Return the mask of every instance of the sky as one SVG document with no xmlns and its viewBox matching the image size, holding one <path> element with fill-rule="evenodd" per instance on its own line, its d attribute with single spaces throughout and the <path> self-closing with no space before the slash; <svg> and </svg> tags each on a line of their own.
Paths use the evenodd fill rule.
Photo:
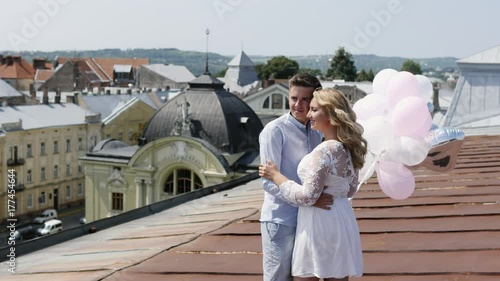
<svg viewBox="0 0 500 281">
<path fill-rule="evenodd" d="M 208 51 L 233 57 L 243 49 L 249 56 L 289 56 L 334 54 L 339 47 L 343 47 L 352 54 L 368 54 L 414 58 L 449 57 L 464 58 L 500 45 L 500 35 L 496 30 L 500 24 L 500 1 L 493 0 L 283 0 L 29 0 L 4 0 L 1 7 L 0 28 L 0 52 L 13 51 L 97 50 L 107 48 L 129 49 L 138 48 L 175 48 L 188 51 Z"/>
</svg>

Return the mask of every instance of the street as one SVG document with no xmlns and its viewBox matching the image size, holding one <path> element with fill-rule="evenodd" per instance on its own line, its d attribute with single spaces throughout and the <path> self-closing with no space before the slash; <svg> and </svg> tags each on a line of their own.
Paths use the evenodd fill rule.
<svg viewBox="0 0 500 281">
<path fill-rule="evenodd" d="M 85 216 L 84 206 L 79 206 L 74 208 L 66 209 L 58 211 L 58 219 L 62 221 L 63 226 L 63 230 L 66 229 L 71 228 L 75 226 L 80 225 L 80 219 Z M 7 240 L 10 234 L 10 232 L 6 224 L 1 224 L 0 235 L 0 248 L 7 246 Z M 30 224 L 36 229 L 40 228 L 43 224 Z"/>
</svg>

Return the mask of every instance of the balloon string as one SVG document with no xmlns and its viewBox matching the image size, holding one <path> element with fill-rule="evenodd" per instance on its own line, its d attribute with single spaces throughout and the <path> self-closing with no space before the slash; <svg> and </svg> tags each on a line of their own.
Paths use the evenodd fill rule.
<svg viewBox="0 0 500 281">
<path fill-rule="evenodd" d="M 364 176 L 359 182 L 356 193 L 360 188 L 362 184 L 366 183 L 369 178 L 373 175 L 373 172 L 371 173 L 368 172 L 375 168 L 373 167 L 376 165 L 380 158 L 380 154 L 378 155 L 376 155 L 373 162 L 367 170 L 368 171 Z"/>
</svg>

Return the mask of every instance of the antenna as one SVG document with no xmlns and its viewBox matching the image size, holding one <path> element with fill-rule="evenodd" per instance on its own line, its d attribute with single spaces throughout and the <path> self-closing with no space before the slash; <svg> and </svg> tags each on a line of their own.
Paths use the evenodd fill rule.
<svg viewBox="0 0 500 281">
<path fill-rule="evenodd" d="M 203 74 L 208 75 L 210 75 L 208 68 L 208 37 L 209 39 L 208 35 L 210 34 L 210 31 L 208 27 L 205 32 L 207 36 L 206 37 L 206 64 L 205 73 Z"/>
</svg>

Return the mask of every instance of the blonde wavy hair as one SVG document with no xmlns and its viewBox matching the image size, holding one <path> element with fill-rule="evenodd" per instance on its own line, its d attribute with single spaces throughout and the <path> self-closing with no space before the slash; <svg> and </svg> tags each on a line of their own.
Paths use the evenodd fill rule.
<svg viewBox="0 0 500 281">
<path fill-rule="evenodd" d="M 337 136 L 342 143 L 347 147 L 351 154 L 353 165 L 355 169 L 361 169 L 364 164 L 367 151 L 367 141 L 362 135 L 364 130 L 363 127 L 356 122 L 356 115 L 344 94 L 340 91 L 331 88 L 315 89 L 313 96 L 321 107 L 325 109 L 329 115 L 331 124 L 338 127 L 337 132 Z"/>
</svg>

